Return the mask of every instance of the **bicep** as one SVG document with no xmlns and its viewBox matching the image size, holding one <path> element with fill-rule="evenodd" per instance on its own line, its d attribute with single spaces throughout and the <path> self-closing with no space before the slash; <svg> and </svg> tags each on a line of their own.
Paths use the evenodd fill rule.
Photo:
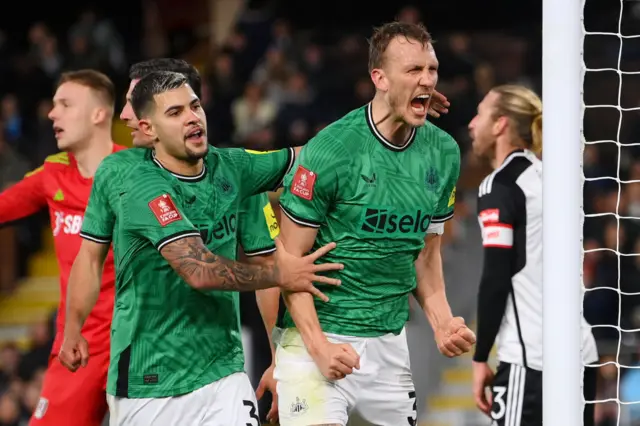
<svg viewBox="0 0 640 426">
<path fill-rule="evenodd" d="M 197 270 L 201 265 L 215 262 L 218 258 L 208 250 L 200 236 L 188 236 L 169 242 L 160 248 L 160 253 L 173 269 L 179 275 L 188 283 L 192 283 L 197 274 Z"/>
<path fill-rule="evenodd" d="M 76 262 L 83 262 L 96 266 L 102 267 L 110 249 L 110 243 L 103 243 L 92 241 L 88 239 L 83 239 L 81 245 L 78 255 L 76 257 Z"/>
<path fill-rule="evenodd" d="M 297 256 L 302 256 L 310 252 L 313 247 L 318 232 L 318 228 L 306 226 L 297 223 L 285 214 L 282 213 L 280 223 L 280 239 L 285 247 L 287 252 Z"/>
</svg>

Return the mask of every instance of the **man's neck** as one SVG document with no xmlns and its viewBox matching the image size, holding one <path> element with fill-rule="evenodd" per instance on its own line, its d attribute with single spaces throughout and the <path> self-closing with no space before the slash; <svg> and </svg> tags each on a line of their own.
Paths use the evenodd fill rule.
<svg viewBox="0 0 640 426">
<path fill-rule="evenodd" d="M 113 152 L 113 144 L 110 133 L 105 134 L 97 135 L 90 140 L 81 148 L 77 150 L 71 151 L 76 160 L 78 169 L 81 175 L 86 178 L 93 178 L 98 167 L 104 158 Z"/>
<path fill-rule="evenodd" d="M 492 163 L 492 167 L 494 170 L 500 167 L 504 162 L 509 155 L 520 148 L 507 143 L 496 143 L 496 149 L 495 154 L 496 154 Z"/>
<path fill-rule="evenodd" d="M 372 120 L 377 129 L 386 140 L 397 146 L 404 146 L 408 141 L 413 129 L 411 126 L 395 117 L 389 104 L 384 99 L 382 96 L 377 94 L 372 101 Z"/>
<path fill-rule="evenodd" d="M 161 149 L 155 149 L 155 157 L 163 167 L 173 173 L 186 176 L 196 176 L 202 173 L 204 165 L 204 160 L 200 159 L 193 161 L 187 161 L 172 156 L 168 154 Z"/>
</svg>

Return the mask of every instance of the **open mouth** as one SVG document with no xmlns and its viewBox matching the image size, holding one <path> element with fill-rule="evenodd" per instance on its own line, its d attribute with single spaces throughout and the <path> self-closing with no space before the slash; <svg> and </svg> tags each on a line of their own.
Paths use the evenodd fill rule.
<svg viewBox="0 0 640 426">
<path fill-rule="evenodd" d="M 205 134 L 203 129 L 198 127 L 197 127 L 188 132 L 185 137 L 185 140 L 193 142 L 200 142 L 202 141 Z"/>
<path fill-rule="evenodd" d="M 427 94 L 423 94 L 415 97 L 411 100 L 411 106 L 414 112 L 419 115 L 426 115 L 427 111 L 427 107 L 430 97 L 431 96 Z"/>
<path fill-rule="evenodd" d="M 64 131 L 62 128 L 55 126 L 53 126 L 53 128 L 54 134 L 56 138 L 59 138 Z"/>
</svg>

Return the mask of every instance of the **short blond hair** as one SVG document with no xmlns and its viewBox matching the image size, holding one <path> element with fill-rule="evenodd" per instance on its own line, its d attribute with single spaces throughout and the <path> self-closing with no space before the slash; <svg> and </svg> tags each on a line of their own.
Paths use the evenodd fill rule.
<svg viewBox="0 0 640 426">
<path fill-rule="evenodd" d="M 58 87 L 65 83 L 70 82 L 78 84 L 87 87 L 95 92 L 103 103 L 108 106 L 112 113 L 115 107 L 116 90 L 113 82 L 108 76 L 101 72 L 91 69 L 81 69 L 62 73 L 58 81 L 57 86 Z"/>
<path fill-rule="evenodd" d="M 540 98 L 536 93 L 524 86 L 520 85 L 500 85 L 491 90 L 499 96 L 494 105 L 494 116 L 498 117 L 505 116 L 510 120 L 516 136 L 526 143 L 526 148 L 537 154 L 542 153 L 542 102 Z"/>
</svg>

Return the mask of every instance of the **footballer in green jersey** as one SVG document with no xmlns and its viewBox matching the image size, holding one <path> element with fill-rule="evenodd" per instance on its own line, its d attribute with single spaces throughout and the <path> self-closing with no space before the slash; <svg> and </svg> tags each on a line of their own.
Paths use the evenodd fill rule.
<svg viewBox="0 0 640 426">
<path fill-rule="evenodd" d="M 239 213 L 238 228 L 239 242 L 248 262 L 256 264 L 265 264 L 273 261 L 272 255 L 275 250 L 275 244 L 273 240 L 279 231 L 278 224 L 272 209 L 268 202 L 268 195 L 264 193 L 249 198 L 241 202 Z M 138 119 L 133 110 L 130 100 L 132 91 L 139 80 L 150 72 L 159 71 L 169 71 L 181 73 L 187 77 L 189 84 L 197 96 L 201 98 L 201 78 L 199 72 L 194 66 L 183 60 L 174 58 L 155 58 L 133 64 L 129 70 L 130 84 L 120 118 L 132 130 L 133 146 L 151 148 L 154 144 L 138 128 Z M 255 291 L 256 301 L 266 329 L 270 347 L 272 352 L 272 365 L 274 361 L 274 347 L 271 341 L 271 334 L 277 320 L 280 292 L 277 287 Z M 272 394 L 276 394 L 276 385 L 272 375 L 272 366 L 262 376 L 259 388 L 268 389 Z M 272 407 L 266 418 L 272 418 L 277 408 L 277 404 L 272 403 Z"/>
<path fill-rule="evenodd" d="M 257 154 L 238 149 L 219 150 L 208 146 L 206 135 L 206 118 L 199 101 L 182 74 L 156 71 L 142 78 L 132 93 L 132 102 L 142 131 L 154 140 L 154 150 L 124 150 L 122 159 L 138 155 L 138 161 L 119 161 L 120 156 L 110 156 L 100 166 L 96 174 L 82 232 L 85 239 L 76 262 L 81 264 L 86 252 L 98 251 L 103 260 L 109 245 L 97 243 L 112 237 L 116 267 L 116 296 L 111 339 L 111 360 L 107 385 L 112 425 L 135 424 L 146 421 L 161 425 L 198 423 L 204 425 L 253 423 L 257 417 L 253 389 L 243 369 L 242 345 L 239 334 L 238 291 L 248 291 L 278 286 L 291 291 L 309 291 L 324 298 L 312 283 L 340 284 L 338 280 L 317 273 L 342 268 L 339 264 L 314 264 L 320 257 L 335 247 L 333 243 L 303 258 L 290 255 L 280 246 L 273 265 L 259 266 L 235 262 L 239 201 L 276 187 L 293 162 L 293 149 Z M 65 338 L 59 359 L 72 370 L 87 362 L 86 342 L 80 334 L 81 325 L 95 300 L 94 294 L 99 287 L 100 262 L 90 262 L 87 269 L 74 268 L 71 273 Z"/>
<path fill-rule="evenodd" d="M 281 205 L 281 237 L 287 250 L 300 255 L 333 240 L 338 247 L 319 262 L 343 262 L 345 269 L 330 273 L 342 282 L 341 287 L 326 289 L 331 301 L 321 306 L 303 295 L 284 293 L 287 308 L 276 354 L 275 378 L 278 382 L 280 425 L 285 426 L 346 425 L 351 413 L 356 413 L 369 424 L 392 426 L 416 422 L 416 393 L 412 382 L 405 328 L 409 315 L 409 295 L 414 294 L 434 329 L 439 346 L 445 355 L 454 356 L 470 350 L 475 337 L 460 318 L 454 318 L 445 295 L 440 244 L 445 222 L 453 217 L 456 186 L 460 171 L 460 149 L 452 137 L 426 120 L 430 96 L 436 84 L 438 63 L 428 33 L 422 25 L 391 23 L 377 29 L 371 41 L 369 71 L 377 90 L 371 103 L 349 113 L 324 129 L 304 147 L 292 170 L 285 179 Z"/>
</svg>

